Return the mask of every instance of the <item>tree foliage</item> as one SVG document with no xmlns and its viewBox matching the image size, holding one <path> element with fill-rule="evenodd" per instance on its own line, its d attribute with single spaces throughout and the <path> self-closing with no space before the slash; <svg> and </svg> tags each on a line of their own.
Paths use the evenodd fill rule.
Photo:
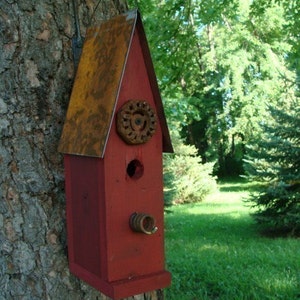
<svg viewBox="0 0 300 300">
<path fill-rule="evenodd" d="M 298 85 L 299 83 L 300 61 L 300 36 L 299 32 L 300 24 L 300 9 L 298 0 L 257 0 L 252 2 L 251 7 L 252 11 L 254 15 L 262 15 L 270 7 L 276 3 L 282 7 L 284 11 L 284 18 L 286 21 L 284 28 L 286 37 L 289 43 L 292 47 L 288 54 L 288 60 L 290 63 L 292 68 L 296 70 L 298 77 Z"/>
<path fill-rule="evenodd" d="M 184 203 L 188 203 L 199 202 L 205 199 L 206 196 L 217 189 L 216 180 L 212 175 L 213 171 L 213 163 L 208 163 L 202 164 L 201 159 L 197 154 L 197 150 L 194 146 L 184 145 L 177 132 L 172 132 L 172 139 L 175 152 L 174 154 L 165 154 L 164 159 L 164 175 L 165 189 L 164 193 L 165 197 L 165 204 L 168 205 Z"/>
<path fill-rule="evenodd" d="M 296 21 L 291 17 L 297 15 L 299 9 L 292 11 L 295 2 L 260 0 L 251 2 L 239 0 L 230 1 L 172 0 L 167 1 L 155 0 L 149 1 L 141 0 L 136 2 L 144 18 L 157 74 L 164 99 L 166 104 L 168 120 L 177 119 L 176 125 L 186 143 L 195 145 L 204 162 L 217 161 L 216 168 L 219 175 L 234 175 L 243 172 L 242 163 L 245 152 L 245 145 L 249 144 L 262 133 L 261 124 L 268 119 L 268 105 L 278 106 L 282 99 L 294 98 L 297 79 L 296 64 L 297 40 L 298 32 L 295 26 Z"/>
</svg>

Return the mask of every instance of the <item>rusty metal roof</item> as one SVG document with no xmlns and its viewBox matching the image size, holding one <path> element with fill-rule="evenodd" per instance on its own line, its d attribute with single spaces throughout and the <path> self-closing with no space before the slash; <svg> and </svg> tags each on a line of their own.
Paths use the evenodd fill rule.
<svg viewBox="0 0 300 300">
<path fill-rule="evenodd" d="M 100 26 L 88 28 L 73 88 L 65 122 L 58 150 L 63 153 L 88 156 L 100 157 L 104 156 L 107 141 L 124 72 L 129 51 L 135 28 L 139 31 L 143 53 L 151 86 L 155 100 L 158 117 L 162 128 L 163 136 L 163 152 L 173 152 L 159 91 L 153 66 L 141 19 L 137 9 L 103 22 Z"/>
</svg>

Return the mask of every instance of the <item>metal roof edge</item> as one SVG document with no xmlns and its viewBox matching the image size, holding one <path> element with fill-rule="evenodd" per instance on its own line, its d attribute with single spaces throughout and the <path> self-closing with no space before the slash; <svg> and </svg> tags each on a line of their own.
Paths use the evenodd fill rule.
<svg viewBox="0 0 300 300">
<path fill-rule="evenodd" d="M 170 153 L 174 152 L 169 131 L 161 97 L 157 80 L 149 46 L 145 32 L 140 12 L 137 10 L 137 16 L 136 27 L 139 32 L 140 41 L 148 76 L 153 93 L 155 103 L 162 130 L 163 140 L 163 152 Z"/>
<path fill-rule="evenodd" d="M 121 74 L 117 91 L 116 96 L 116 101 L 115 101 L 113 110 L 112 115 L 109 126 L 105 142 L 104 144 L 102 153 L 101 158 L 103 158 L 105 153 L 106 148 L 109 137 L 113 122 L 113 116 L 114 116 L 117 104 L 117 100 L 119 97 L 120 92 L 125 71 L 131 46 L 132 44 L 133 37 L 137 22 L 138 9 L 134 9 L 132 10 L 117 16 L 119 16 L 133 14 L 135 15 L 134 20 L 134 22 L 131 31 L 130 38 L 128 46 L 127 51 L 124 62 Z"/>
</svg>

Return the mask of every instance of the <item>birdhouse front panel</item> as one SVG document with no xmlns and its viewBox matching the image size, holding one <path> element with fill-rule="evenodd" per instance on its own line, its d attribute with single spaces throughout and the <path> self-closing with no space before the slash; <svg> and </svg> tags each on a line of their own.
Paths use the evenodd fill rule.
<svg viewBox="0 0 300 300">
<path fill-rule="evenodd" d="M 104 23 L 100 28 L 91 29 L 86 38 L 75 81 L 59 149 L 64 153 L 66 184 L 68 242 L 70 271 L 113 299 L 119 299 L 168 286 L 171 279 L 170 273 L 165 270 L 164 245 L 164 213 L 162 163 L 162 151 L 172 151 L 172 147 L 148 47 L 139 14 L 135 11 L 117 17 Z M 97 58 L 96 63 L 92 65 L 92 58 Z M 103 127 L 100 131 L 96 130 L 102 123 Z M 105 59 L 98 56 L 105 53 Z M 86 85 L 85 80 L 92 81 Z"/>
<path fill-rule="evenodd" d="M 155 102 L 150 84 L 137 30 L 134 34 L 123 78 L 116 108 L 116 112 L 107 145 L 105 161 L 107 213 L 107 231 L 110 235 L 108 239 L 109 266 L 108 273 L 108 280 L 112 281 L 124 278 L 133 278 L 144 275 L 158 273 L 164 271 L 164 246 L 163 201 L 162 158 L 162 136 L 161 127 L 157 115 Z M 124 121 L 117 116 L 128 103 L 132 105 L 131 110 L 125 112 L 124 118 L 128 118 L 124 125 L 131 127 L 128 136 L 137 134 L 132 128 L 140 126 L 138 122 L 144 122 L 137 130 L 138 134 L 144 125 L 149 129 L 154 124 L 149 124 L 143 118 L 143 113 L 150 114 L 148 122 L 154 121 L 156 130 L 148 141 L 146 131 L 145 143 L 141 137 L 139 144 L 132 143 L 118 133 L 118 122 Z M 130 217 L 135 213 L 145 214 L 154 218 L 153 233 L 134 232 L 128 225 Z M 155 114 L 151 121 L 151 113 Z M 133 126 L 129 124 L 131 122 L 136 122 Z"/>
</svg>

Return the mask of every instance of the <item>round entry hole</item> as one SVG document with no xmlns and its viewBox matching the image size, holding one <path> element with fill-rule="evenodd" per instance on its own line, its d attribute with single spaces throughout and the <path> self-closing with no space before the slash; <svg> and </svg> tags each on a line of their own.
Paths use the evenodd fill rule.
<svg viewBox="0 0 300 300">
<path fill-rule="evenodd" d="M 135 159 L 130 162 L 127 167 L 127 172 L 128 176 L 134 179 L 138 179 L 138 178 L 142 177 L 144 171 L 144 167 L 140 161 Z"/>
</svg>

